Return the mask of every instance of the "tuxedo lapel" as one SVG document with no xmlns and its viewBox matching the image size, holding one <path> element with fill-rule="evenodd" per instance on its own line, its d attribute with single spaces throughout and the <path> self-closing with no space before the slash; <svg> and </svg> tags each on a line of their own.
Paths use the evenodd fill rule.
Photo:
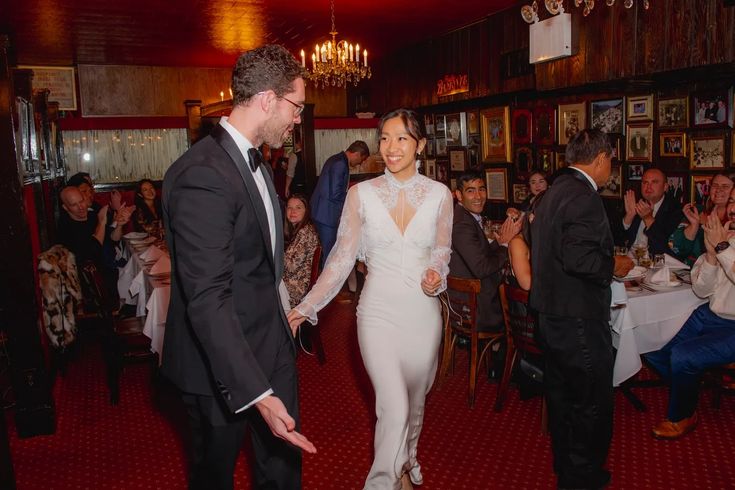
<svg viewBox="0 0 735 490">
<path fill-rule="evenodd" d="M 227 131 L 222 126 L 218 125 L 213 130 L 211 135 L 217 142 L 228 154 L 236 166 L 243 180 L 261 230 L 261 233 L 267 252 L 268 259 L 273 267 L 275 272 L 280 281 L 280 273 L 274 262 L 274 255 L 271 243 L 270 232 L 266 210 L 257 187 L 253 176 L 244 157 L 234 141 Z M 279 240 L 279 233 L 280 207 L 276 204 L 274 207 L 274 218 L 276 222 L 276 247 L 278 250 Z M 281 253 L 276 255 L 281 262 L 280 266 L 282 271 L 282 239 L 280 237 Z M 270 183 L 269 191 L 272 195 L 271 188 L 273 187 Z M 265 178 L 267 184 L 270 178 Z M 273 195 L 271 199 L 273 202 Z"/>
<path fill-rule="evenodd" d="M 274 255 L 276 278 L 279 283 L 282 277 L 284 264 L 283 263 L 284 252 L 283 233 L 283 221 L 280 204 L 272 179 L 272 169 L 267 165 L 264 166 L 269 170 L 264 173 L 264 178 L 272 205 L 274 213 L 275 231 L 275 253 Z M 260 167 L 262 172 L 263 165 Z M 270 243 L 270 236 L 269 239 L 268 243 Z"/>
</svg>

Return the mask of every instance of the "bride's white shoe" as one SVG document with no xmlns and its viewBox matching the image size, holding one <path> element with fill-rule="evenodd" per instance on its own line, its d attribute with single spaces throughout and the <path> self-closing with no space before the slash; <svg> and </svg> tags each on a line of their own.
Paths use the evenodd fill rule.
<svg viewBox="0 0 735 490">
<path fill-rule="evenodd" d="M 420 466 L 416 465 L 411 469 L 408 473 L 410 480 L 413 485 L 423 485 L 423 477 L 420 468 Z"/>
</svg>

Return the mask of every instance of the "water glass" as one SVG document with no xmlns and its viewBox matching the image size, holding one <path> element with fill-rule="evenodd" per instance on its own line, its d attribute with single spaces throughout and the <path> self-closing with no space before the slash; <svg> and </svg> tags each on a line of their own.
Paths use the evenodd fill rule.
<svg viewBox="0 0 735 490">
<path fill-rule="evenodd" d="M 656 254 L 654 255 L 653 266 L 655 268 L 660 268 L 664 267 L 665 263 L 665 254 L 659 253 L 661 254 Z"/>
<path fill-rule="evenodd" d="M 614 254 L 617 256 L 627 256 L 628 252 L 628 248 L 624 246 L 615 246 L 614 249 Z"/>
</svg>

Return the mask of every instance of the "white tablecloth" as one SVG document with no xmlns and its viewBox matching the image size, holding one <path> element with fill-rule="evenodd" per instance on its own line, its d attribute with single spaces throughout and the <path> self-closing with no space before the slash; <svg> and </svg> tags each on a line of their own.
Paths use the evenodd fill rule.
<svg viewBox="0 0 735 490">
<path fill-rule="evenodd" d="M 707 301 L 696 296 L 689 285 L 684 285 L 666 292 L 653 292 L 645 290 L 638 292 L 628 292 L 626 306 L 611 310 L 611 324 L 613 336 L 613 344 L 617 350 L 612 383 L 617 386 L 637 373 L 642 368 L 641 354 L 658 350 L 674 337 L 695 308 Z"/>
<path fill-rule="evenodd" d="M 170 282 L 151 278 L 150 284 L 152 288 L 149 298 L 146 305 L 147 313 L 143 333 L 151 339 L 151 350 L 159 354 L 159 364 L 160 362 L 164 340 L 166 319 L 170 298 Z"/>
</svg>

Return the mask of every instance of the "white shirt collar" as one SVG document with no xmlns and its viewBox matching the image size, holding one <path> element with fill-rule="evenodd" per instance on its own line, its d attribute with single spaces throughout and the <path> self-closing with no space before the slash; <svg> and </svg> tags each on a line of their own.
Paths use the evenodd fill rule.
<svg viewBox="0 0 735 490">
<path fill-rule="evenodd" d="M 597 190 L 598 186 L 594 180 L 590 177 L 591 176 L 581 169 L 577 167 L 572 166 L 569 168 L 571 168 L 583 174 L 587 179 L 593 187 L 593 188 Z"/>
<path fill-rule="evenodd" d="M 249 161 L 248 151 L 250 148 L 254 148 L 254 145 L 233 126 L 228 122 L 228 116 L 222 116 L 219 122 L 222 127 L 230 134 L 241 152 L 246 161 Z M 251 168 L 248 164 L 246 168 Z"/>
</svg>

